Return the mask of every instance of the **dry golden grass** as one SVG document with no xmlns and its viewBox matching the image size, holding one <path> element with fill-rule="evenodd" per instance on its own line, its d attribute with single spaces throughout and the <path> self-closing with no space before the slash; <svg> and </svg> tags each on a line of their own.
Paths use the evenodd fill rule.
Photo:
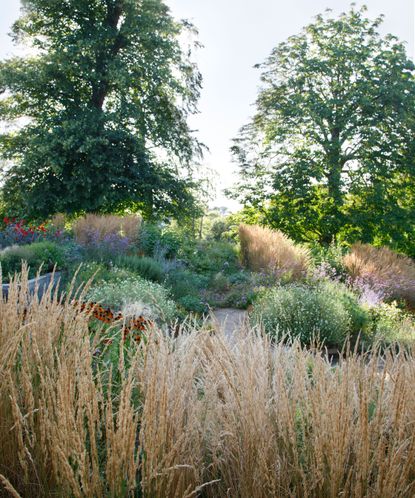
<svg viewBox="0 0 415 498">
<path fill-rule="evenodd" d="M 138 416 L 132 405 L 131 392 L 133 381 L 131 375 L 125 374 L 115 396 L 111 397 L 111 381 L 104 385 L 103 380 L 109 372 L 97 372 L 93 367 L 98 338 L 90 338 L 87 315 L 79 312 L 71 303 L 62 301 L 51 291 L 40 300 L 28 296 L 27 273 L 20 282 L 16 280 L 12 283 L 8 301 L 0 301 L 0 474 L 24 497 L 58 496 L 66 497 L 121 496 L 126 490 L 134 488 L 138 463 L 136 455 L 136 437 Z"/>
<path fill-rule="evenodd" d="M 73 227 L 75 238 L 79 243 L 84 244 L 88 242 L 92 233 L 99 240 L 103 239 L 108 235 L 116 234 L 124 236 L 133 241 L 137 239 L 142 219 L 138 216 L 134 215 L 124 216 L 87 214 L 87 215 L 75 221 Z"/>
<path fill-rule="evenodd" d="M 406 299 L 410 304 L 415 304 L 415 264 L 413 260 L 406 256 L 398 254 L 386 247 L 377 248 L 368 244 L 357 243 L 352 246 L 350 253 L 344 256 L 343 262 L 349 273 L 353 279 L 359 278 L 363 279 L 376 286 L 384 288 L 387 293 L 392 297 L 397 299 L 401 298 Z"/>
<path fill-rule="evenodd" d="M 415 361 L 411 354 L 386 353 L 381 370 L 379 356 L 364 357 L 351 354 L 334 369 L 323 356 L 294 346 L 272 345 L 268 339 L 250 330 L 242 330 L 231 342 L 222 334 L 190 327 L 174 339 L 154 330 L 146 342 L 124 354 L 110 368 L 95 355 L 100 336 L 90 337 L 86 315 L 76 311 L 71 303 L 59 302 L 56 295 L 47 295 L 40 302 L 27 295 L 27 279 L 23 277 L 22 286 L 13 283 L 9 301 L 0 303 L 0 480 L 4 496 L 115 497 L 142 496 L 150 498 L 215 497 L 265 498 L 412 497 L 415 493 Z"/>
<path fill-rule="evenodd" d="M 271 271 L 280 274 L 291 274 L 293 278 L 299 278 L 305 275 L 308 268 L 310 260 L 309 254 L 307 250 L 294 244 L 295 243 L 281 232 L 262 227 L 255 225 L 240 225 L 239 232 L 243 264 L 250 269 L 254 271 Z"/>
</svg>

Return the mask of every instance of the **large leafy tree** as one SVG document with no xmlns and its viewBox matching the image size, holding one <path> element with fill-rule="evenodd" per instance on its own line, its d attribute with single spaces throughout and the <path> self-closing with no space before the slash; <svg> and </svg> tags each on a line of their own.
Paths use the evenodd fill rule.
<svg viewBox="0 0 415 498">
<path fill-rule="evenodd" d="M 202 151 L 187 123 L 188 115 L 195 112 L 201 84 L 201 76 L 191 60 L 191 50 L 196 41 L 185 51 L 179 42 L 183 30 L 194 31 L 190 24 L 175 22 L 163 0 L 25 0 L 22 16 L 11 29 L 16 42 L 23 42 L 31 48 L 27 56 L 13 58 L 0 63 L 0 119 L 7 124 L 0 138 L 0 151 L 7 166 L 3 172 L 3 198 L 10 211 L 21 210 L 33 216 L 44 216 L 54 212 L 107 211 L 129 208 L 140 210 L 147 216 L 176 215 L 193 209 L 195 205 L 194 191 L 196 184 L 192 179 L 192 163 Z"/>
<path fill-rule="evenodd" d="M 340 235 L 348 239 L 394 243 L 403 249 L 407 248 L 414 236 L 414 150 L 415 88 L 414 66 L 407 56 L 403 45 L 392 36 L 381 37 L 377 30 L 383 19 L 369 20 L 364 9 L 352 9 L 335 19 L 328 13 L 319 16 L 299 34 L 278 45 L 264 64 L 260 65 L 263 85 L 256 104 L 257 111 L 251 122 L 242 129 L 233 146 L 233 151 L 240 166 L 241 182 L 232 193 L 246 205 L 261 211 L 263 222 L 282 229 L 298 240 L 315 240 L 327 242 Z"/>
</svg>

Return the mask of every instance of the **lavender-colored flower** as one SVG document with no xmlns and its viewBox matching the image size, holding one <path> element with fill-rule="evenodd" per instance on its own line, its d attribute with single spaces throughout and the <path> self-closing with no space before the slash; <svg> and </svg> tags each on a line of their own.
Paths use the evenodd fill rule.
<svg viewBox="0 0 415 498">
<path fill-rule="evenodd" d="M 337 273 L 336 269 L 326 262 L 323 262 L 315 268 L 312 274 L 312 278 L 318 281 L 323 280 L 327 280 L 339 281 L 341 276 Z"/>
<path fill-rule="evenodd" d="M 359 299 L 360 303 L 366 305 L 370 307 L 375 307 L 381 304 L 389 297 L 388 286 L 383 282 L 365 279 L 361 277 L 355 279 L 351 282 L 350 287 L 359 294 Z"/>
<path fill-rule="evenodd" d="M 131 243 L 130 239 L 118 233 L 110 233 L 106 234 L 102 237 L 101 233 L 97 230 L 91 230 L 86 234 L 86 238 L 84 245 L 86 249 L 98 252 L 102 254 L 115 255 L 113 256 L 126 253 L 130 247 Z"/>
</svg>

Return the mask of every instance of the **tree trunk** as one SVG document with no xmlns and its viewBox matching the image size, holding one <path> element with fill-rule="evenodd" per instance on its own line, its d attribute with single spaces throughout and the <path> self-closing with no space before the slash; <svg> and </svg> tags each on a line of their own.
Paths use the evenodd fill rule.
<svg viewBox="0 0 415 498">
<path fill-rule="evenodd" d="M 107 0 L 107 16 L 104 24 L 116 33 L 112 47 L 105 46 L 97 53 L 96 60 L 96 74 L 98 75 L 97 80 L 92 86 L 92 96 L 91 101 L 94 108 L 102 110 L 106 96 L 107 96 L 110 88 L 110 82 L 108 72 L 109 63 L 115 58 L 123 46 L 124 41 L 119 29 L 117 27 L 123 11 L 122 0 L 113 1 Z"/>
<path fill-rule="evenodd" d="M 341 209 L 344 202 L 342 190 L 342 172 L 344 164 L 340 139 L 340 128 L 334 127 L 331 133 L 331 141 L 330 148 L 327 152 L 327 184 L 329 201 L 329 205 L 327 209 L 326 215 L 328 219 L 327 229 L 322 236 L 322 242 L 326 243 L 330 243 L 337 234 L 343 223 Z"/>
</svg>

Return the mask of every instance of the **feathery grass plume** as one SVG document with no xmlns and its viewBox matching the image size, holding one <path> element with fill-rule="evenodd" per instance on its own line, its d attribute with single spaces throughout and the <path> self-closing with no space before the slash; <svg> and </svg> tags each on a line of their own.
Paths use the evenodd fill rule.
<svg viewBox="0 0 415 498">
<path fill-rule="evenodd" d="M 4 476 L 0 474 L 0 485 L 1 483 L 5 491 L 7 491 L 10 497 L 15 498 L 21 498 L 21 496 L 19 494 L 11 484 Z"/>
<path fill-rule="evenodd" d="M 310 263 L 310 256 L 308 251 L 304 248 L 297 245 L 280 231 L 276 231 L 263 227 L 255 225 L 240 225 L 239 230 L 241 249 L 242 261 L 245 266 L 254 271 L 271 271 L 281 275 L 286 275 L 290 276 L 294 279 L 299 279 L 305 275 Z"/>
<path fill-rule="evenodd" d="M 271 496 L 284 497 L 335 498 L 348 495 L 359 498 L 410 497 L 415 495 L 415 351 L 394 348 L 382 354 L 375 351 L 364 356 L 351 352 L 334 367 L 321 352 L 273 342 L 257 330 L 242 327 L 230 341 L 222 332 L 190 323 L 173 338 L 154 328 L 140 345 L 125 345 L 110 363 L 97 354 L 101 335 L 92 335 L 88 327 L 88 316 L 51 289 L 41 299 L 28 293 L 25 269 L 23 275 L 13 280 L 8 298 L 0 301 L 0 496 L 61 497 L 73 498 L 142 496 L 146 498 L 213 497 L 267 498 Z"/>
<path fill-rule="evenodd" d="M 115 235 L 122 236 L 133 242 L 138 239 L 141 222 L 141 217 L 134 215 L 124 216 L 88 214 L 83 217 L 75 221 L 73 225 L 73 229 L 76 241 L 83 245 L 88 244 L 92 235 L 100 241 L 104 240 L 106 237 Z"/>
<path fill-rule="evenodd" d="M 142 416 L 140 437 L 143 459 L 141 471 L 144 495 L 153 497 L 196 496 L 197 490 L 206 483 L 202 496 L 215 497 L 237 496 L 242 498 L 278 496 L 285 497 L 336 497 L 340 496 L 373 497 L 393 496 L 410 497 L 415 493 L 415 395 L 411 386 L 415 379 L 415 362 L 412 356 L 389 353 L 383 360 L 383 368 L 379 369 L 380 356 L 363 357 L 351 354 L 334 369 L 324 356 L 301 349 L 298 344 L 289 349 L 280 344 L 274 345 L 264 336 L 249 331 L 237 335 L 231 344 L 222 334 L 195 333 L 172 340 L 161 336 L 146 345 L 146 365 L 140 373 L 145 406 Z"/>
<path fill-rule="evenodd" d="M 208 429 L 206 415 L 207 406 L 203 396 L 203 385 L 199 385 L 198 377 L 202 374 L 201 351 L 204 345 L 204 337 L 195 335 L 181 335 L 176 339 L 171 340 L 163 336 L 155 334 L 149 340 L 146 350 L 146 360 L 140 374 L 140 390 L 144 399 L 141 419 L 140 442 L 142 488 L 146 497 L 179 497 L 192 496 L 198 486 L 203 484 L 203 476 L 206 465 L 203 440 L 205 434 Z"/>
<path fill-rule="evenodd" d="M 64 497 L 123 496 L 136 488 L 137 456 L 137 410 L 132 405 L 131 391 L 134 381 L 130 376 L 118 375 L 117 389 L 113 396 L 106 394 L 114 392 L 112 376 L 105 372 L 95 357 L 100 335 L 91 337 L 88 327 L 89 316 L 75 307 L 70 299 L 59 298 L 57 291 L 50 287 L 40 300 L 36 293 L 29 294 L 27 282 L 27 269 L 23 269 L 22 276 L 16 276 L 10 286 L 8 299 L 0 299 L 0 472 L 22 496 L 43 497 L 56 495 Z"/>
<path fill-rule="evenodd" d="M 411 258 L 397 253 L 386 247 L 377 248 L 368 244 L 357 243 L 353 245 L 350 252 L 344 256 L 343 262 L 351 277 L 355 281 L 360 281 L 368 284 L 377 289 L 383 291 L 386 296 L 395 299 L 406 299 L 411 305 L 415 305 L 415 264 Z"/>
</svg>

